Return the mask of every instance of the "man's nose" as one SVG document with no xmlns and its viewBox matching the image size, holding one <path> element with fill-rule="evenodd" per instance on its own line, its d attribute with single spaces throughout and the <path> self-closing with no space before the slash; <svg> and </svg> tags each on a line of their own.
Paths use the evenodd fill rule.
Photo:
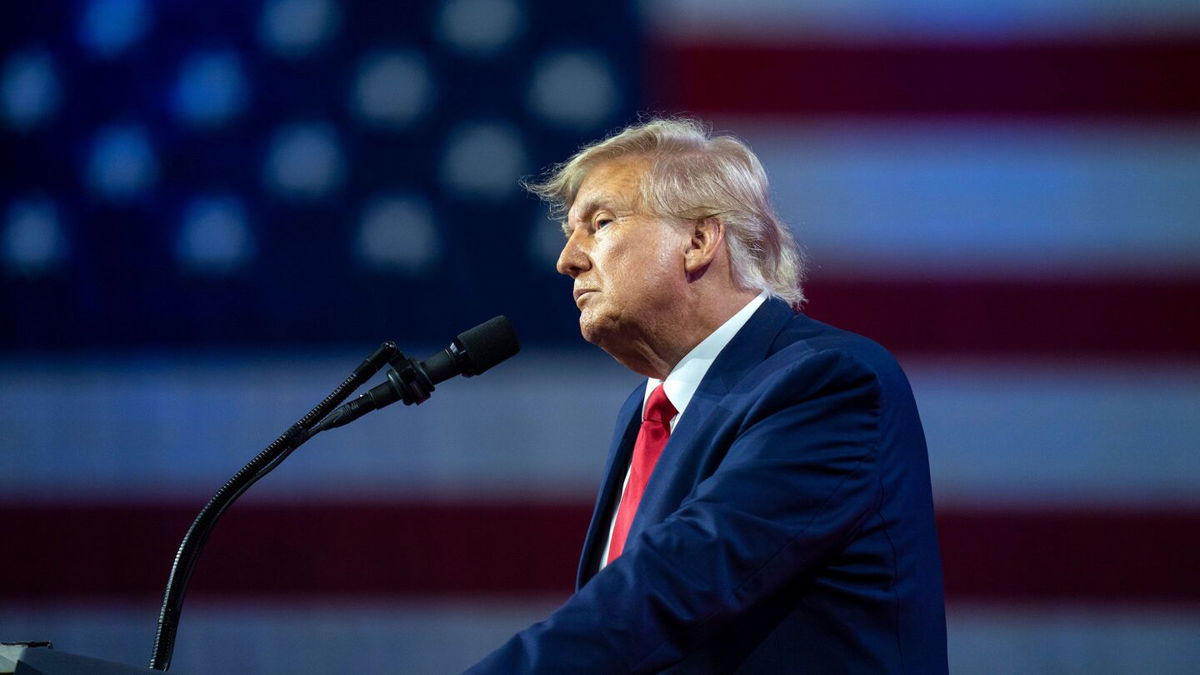
<svg viewBox="0 0 1200 675">
<path fill-rule="evenodd" d="M 556 269 L 560 273 L 574 278 L 590 267 L 590 261 L 584 248 L 584 241 L 586 234 L 581 230 L 575 230 L 569 237 L 561 252 L 556 264 Z"/>
</svg>

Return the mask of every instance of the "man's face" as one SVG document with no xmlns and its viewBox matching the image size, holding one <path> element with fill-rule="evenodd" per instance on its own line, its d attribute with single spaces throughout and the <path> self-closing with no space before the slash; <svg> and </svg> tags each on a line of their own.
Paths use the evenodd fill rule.
<svg viewBox="0 0 1200 675">
<path fill-rule="evenodd" d="M 574 297 L 580 312 L 580 327 L 584 338 L 604 349 L 623 363 L 630 349 L 636 351 L 672 330 L 671 322 L 686 286 L 683 254 L 688 243 L 684 231 L 668 221 L 646 214 L 640 204 L 640 182 L 648 166 L 642 159 L 608 161 L 591 169 L 582 183 L 570 208 L 564 228 L 568 238 L 557 264 L 558 272 L 574 278 Z"/>
</svg>

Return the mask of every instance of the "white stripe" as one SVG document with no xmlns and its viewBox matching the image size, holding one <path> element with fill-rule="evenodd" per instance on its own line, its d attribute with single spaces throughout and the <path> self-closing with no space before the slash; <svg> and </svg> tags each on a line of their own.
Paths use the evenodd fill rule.
<svg viewBox="0 0 1200 675">
<path fill-rule="evenodd" d="M 397 673 L 448 673 L 461 671 L 504 642 L 510 635 L 543 618 L 557 606 L 556 598 L 506 602 L 466 599 L 441 603 L 249 603 L 242 605 L 189 602 L 180 629 L 171 672 L 192 673 Z M 1118 609 L 1063 606 L 952 606 L 948 608 L 948 645 L 951 673 L 1090 675 L 1193 672 L 1200 659 L 1200 615 L 1197 611 L 1145 608 Z M 135 665 L 148 662 L 157 608 L 144 605 L 130 606 L 81 605 L 22 607 L 0 607 L 1 640 L 49 639 L 63 651 Z"/>
<path fill-rule="evenodd" d="M 1195 503 L 1200 475 L 1200 419 L 1200 365 L 1144 364 L 983 362 L 975 364 L 947 360 L 916 363 L 909 371 L 926 431 L 935 496 L 943 503 L 993 503 L 1034 502 L 1042 504 L 1103 503 L 1152 504 Z"/>
<path fill-rule="evenodd" d="M 731 39 L 828 41 L 865 40 L 909 41 L 932 40 L 1016 40 L 1038 38 L 1129 37 L 1186 34 L 1200 28 L 1200 5 L 1190 0 L 1147 0 L 1136 2 L 1098 2 L 1094 0 L 1024 0 L 932 2 L 928 0 L 749 0 L 733 3 L 722 0 L 658 0 L 643 4 L 653 32 L 672 40 L 687 41 Z"/>
<path fill-rule="evenodd" d="M 0 495 L 7 499 L 52 500 L 195 498 L 215 492 L 233 473 L 315 405 L 361 361 L 365 353 L 322 356 L 153 357 L 95 362 L 0 362 Z M 526 352 L 479 377 L 440 383 L 432 398 L 419 406 L 396 405 L 314 438 L 254 489 L 256 494 L 401 498 L 429 494 L 470 499 L 475 496 L 590 497 L 598 484 L 618 408 L 641 378 L 621 368 L 601 351 L 590 350 L 566 354 Z M 413 349 L 409 353 L 432 354 L 436 349 Z"/>
<path fill-rule="evenodd" d="M 170 672 L 191 673 L 296 673 L 459 673 L 505 642 L 511 635 L 548 615 L 563 598 L 534 598 L 501 602 L 479 598 L 448 602 L 351 602 L 335 604 L 317 602 L 220 604 L 190 601 L 184 610 Z M 145 665 L 150 659 L 158 610 L 148 604 L 122 605 L 11 606 L 0 607 L 1 640 L 50 640 L 58 650 L 131 665 Z"/>
<path fill-rule="evenodd" d="M 1195 608 L 1179 609 L 1130 608 L 1119 610 L 1094 608 L 1085 606 L 978 607 L 950 605 L 947 612 L 950 672 L 1024 675 L 1035 673 L 1061 675 L 1194 673 L 1200 660 L 1200 613 Z"/>
<path fill-rule="evenodd" d="M 0 362 L 0 492 L 6 500 L 67 500 L 206 499 L 246 461 L 309 409 L 362 355 L 290 357 L 257 357 L 70 363 Z M 1122 501 L 1133 503 L 1196 502 L 1200 473 L 1200 364 L 923 360 L 905 359 L 927 432 L 934 485 L 939 499 L 972 503 L 1023 500 L 1050 502 Z M 279 498 L 366 497 L 405 498 L 432 495 L 450 498 L 591 499 L 598 484 L 618 407 L 640 380 L 597 351 L 548 353 L 531 349 L 479 378 L 445 382 L 423 406 L 383 410 L 314 439 L 253 490 Z"/>
<path fill-rule="evenodd" d="M 1056 277 L 1101 274 L 1196 274 L 1200 268 L 1200 131 L 1193 127 L 1149 127 L 1109 124 L 943 122 L 916 120 L 856 124 L 843 122 L 776 123 L 736 118 L 717 125 L 747 140 L 759 155 L 769 175 L 777 208 L 810 254 L 818 275 L 891 276 L 909 274 L 928 276 Z"/>
</svg>

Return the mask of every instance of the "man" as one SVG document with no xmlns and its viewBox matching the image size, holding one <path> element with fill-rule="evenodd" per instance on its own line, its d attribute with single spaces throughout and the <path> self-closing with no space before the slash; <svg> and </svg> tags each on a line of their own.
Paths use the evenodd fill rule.
<svg viewBox="0 0 1200 675">
<path fill-rule="evenodd" d="M 582 335 L 628 368 L 647 377 L 621 409 L 604 480 L 584 547 L 576 593 L 548 619 L 520 633 L 474 668 L 475 672 L 746 672 L 945 672 L 947 668 L 941 570 L 923 433 L 908 383 L 892 357 L 878 344 L 800 315 L 802 258 L 792 236 L 769 208 L 766 176 L 754 153 L 732 136 L 711 137 L 693 120 L 657 120 L 633 127 L 583 150 L 532 189 L 564 214 L 567 241 L 556 267 L 573 279 Z"/>
</svg>

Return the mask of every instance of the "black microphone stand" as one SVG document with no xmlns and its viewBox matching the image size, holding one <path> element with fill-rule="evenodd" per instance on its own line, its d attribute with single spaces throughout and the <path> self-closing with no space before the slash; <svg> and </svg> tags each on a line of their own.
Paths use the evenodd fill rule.
<svg viewBox="0 0 1200 675">
<path fill-rule="evenodd" d="M 365 414 L 398 401 L 411 405 L 427 400 L 438 382 L 458 374 L 469 377 L 483 372 L 519 352 L 519 341 L 507 317 L 497 316 L 457 336 L 450 347 L 422 362 L 404 356 L 391 341 L 385 342 L 325 399 L 243 467 L 213 496 L 196 517 L 180 544 L 170 574 L 161 609 L 150 668 L 165 671 L 170 665 L 185 592 L 203 546 L 222 514 L 251 486 L 274 469 L 297 448 L 318 433 L 350 422 Z M 386 381 L 348 404 L 338 407 L 348 396 L 388 363 L 392 365 Z"/>
<path fill-rule="evenodd" d="M 408 366 L 410 361 L 403 356 L 392 341 L 384 343 L 360 365 L 326 398 L 243 467 L 215 494 L 199 513 L 183 538 L 174 559 L 160 613 L 150 669 L 166 671 L 171 661 L 185 592 L 203 546 L 222 514 L 251 486 L 279 465 L 294 450 L 324 429 L 316 426 L 355 390 L 390 362 L 400 367 Z"/>
</svg>

